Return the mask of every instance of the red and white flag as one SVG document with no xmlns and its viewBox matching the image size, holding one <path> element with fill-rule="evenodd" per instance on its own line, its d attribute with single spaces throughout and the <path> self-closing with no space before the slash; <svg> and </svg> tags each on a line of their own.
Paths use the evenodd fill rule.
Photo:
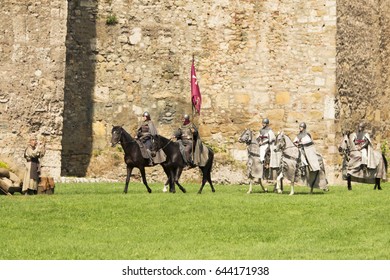
<svg viewBox="0 0 390 280">
<path fill-rule="evenodd" d="M 197 112 L 199 115 L 200 113 L 201 105 L 202 101 L 199 86 L 196 75 L 194 63 L 194 59 L 192 62 L 191 71 L 191 99 L 193 106 Z"/>
</svg>

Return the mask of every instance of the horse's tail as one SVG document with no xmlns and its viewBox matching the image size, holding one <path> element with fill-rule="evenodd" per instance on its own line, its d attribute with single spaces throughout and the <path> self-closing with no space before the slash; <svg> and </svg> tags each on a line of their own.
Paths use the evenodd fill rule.
<svg viewBox="0 0 390 280">
<path fill-rule="evenodd" d="M 388 167 L 388 162 L 384 154 L 382 152 L 382 156 L 384 163 L 386 173 L 387 173 Z"/>
<path fill-rule="evenodd" d="M 210 173 L 213 166 L 214 154 L 213 150 L 209 147 L 207 147 L 208 149 L 209 156 L 208 161 L 206 165 L 209 165 L 210 163 Z"/>
</svg>

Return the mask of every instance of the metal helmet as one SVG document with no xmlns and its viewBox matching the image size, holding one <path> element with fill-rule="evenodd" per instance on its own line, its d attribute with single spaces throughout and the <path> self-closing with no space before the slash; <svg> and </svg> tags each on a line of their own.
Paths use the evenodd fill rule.
<svg viewBox="0 0 390 280">
<path fill-rule="evenodd" d="M 190 120 L 190 116 L 188 114 L 184 114 L 183 117 L 185 120 L 189 121 Z"/>
<path fill-rule="evenodd" d="M 360 124 L 359 122 L 358 128 L 362 130 L 365 128 L 365 124 L 366 123 L 362 122 Z"/>
<path fill-rule="evenodd" d="M 306 129 L 306 127 L 307 127 L 305 122 L 301 122 L 303 123 L 300 123 L 299 127 L 303 127 L 301 128 Z"/>
<path fill-rule="evenodd" d="M 262 124 L 267 124 L 268 126 L 269 122 L 269 119 L 268 118 L 264 118 L 262 121 Z"/>
<path fill-rule="evenodd" d="M 147 117 L 145 118 L 150 119 L 150 115 L 149 112 L 145 111 L 143 114 L 143 117 Z"/>
</svg>

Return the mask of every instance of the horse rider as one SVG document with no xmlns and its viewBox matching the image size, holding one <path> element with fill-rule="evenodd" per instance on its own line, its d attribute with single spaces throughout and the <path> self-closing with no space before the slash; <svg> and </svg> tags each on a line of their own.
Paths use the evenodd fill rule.
<svg viewBox="0 0 390 280">
<path fill-rule="evenodd" d="M 151 119 L 149 112 L 145 111 L 143 114 L 143 121 L 137 131 L 137 139 L 139 139 L 145 146 L 149 154 L 153 153 L 153 149 L 154 145 L 153 144 L 154 138 L 158 133 L 156 128 L 154 124 Z"/>
<path fill-rule="evenodd" d="M 363 171 L 367 171 L 367 168 L 374 169 L 376 168 L 374 161 L 373 163 L 374 155 L 374 149 L 373 149 L 371 140 L 369 135 L 365 130 L 365 124 L 362 122 L 358 124 L 357 132 L 353 132 L 350 137 L 351 141 L 352 140 L 355 145 L 356 149 L 361 153 L 361 168 Z"/>
<path fill-rule="evenodd" d="M 264 164 L 266 155 L 269 151 L 270 155 L 270 158 L 269 167 L 274 168 L 275 168 L 279 167 L 280 163 L 278 159 L 277 155 L 275 151 L 275 142 L 276 138 L 274 133 L 270 127 L 269 124 L 270 123 L 268 118 L 264 118 L 262 121 L 262 127 L 259 132 L 259 136 L 257 138 L 258 144 L 259 142 L 260 154 L 260 160 L 262 164 Z"/>
<path fill-rule="evenodd" d="M 299 133 L 296 137 L 293 142 L 299 149 L 300 153 L 300 166 L 303 177 L 305 174 L 305 167 L 308 166 L 311 171 L 320 171 L 320 166 L 319 161 L 314 144 L 311 136 L 306 130 L 307 127 L 305 122 L 301 122 L 299 126 Z"/>
<path fill-rule="evenodd" d="M 198 137 L 198 130 L 196 126 L 190 121 L 190 117 L 188 114 L 184 114 L 183 117 L 183 122 L 180 128 L 175 132 L 174 136 L 178 141 L 183 158 L 186 164 L 190 166 L 195 166 L 194 162 L 193 157 L 195 147 L 194 146 L 194 141 L 197 141 Z"/>
</svg>

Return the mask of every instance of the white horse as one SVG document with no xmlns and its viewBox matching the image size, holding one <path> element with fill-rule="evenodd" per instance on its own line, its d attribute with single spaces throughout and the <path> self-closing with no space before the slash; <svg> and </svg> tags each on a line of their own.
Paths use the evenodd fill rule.
<svg viewBox="0 0 390 280">
<path fill-rule="evenodd" d="M 327 191 L 327 181 L 325 175 L 325 171 L 323 159 L 321 155 L 317 154 L 320 166 L 320 171 L 311 171 L 307 165 L 303 171 L 300 167 L 300 152 L 298 148 L 294 144 L 289 137 L 282 132 L 279 132 L 276 138 L 276 150 L 282 151 L 282 155 L 280 172 L 277 178 L 277 183 L 276 188 L 278 193 L 282 193 L 281 185 L 283 177 L 291 181 L 291 188 L 290 195 L 294 195 L 294 183 L 300 181 L 301 181 L 310 187 L 310 193 L 313 193 L 313 188 L 319 188 Z"/>
<path fill-rule="evenodd" d="M 250 183 L 249 187 L 248 194 L 252 193 L 253 189 L 252 185 L 252 181 L 257 180 L 261 187 L 264 192 L 268 192 L 268 189 L 263 186 L 262 179 L 271 179 L 273 174 L 276 174 L 277 170 L 276 168 L 267 168 L 261 163 L 260 159 L 259 148 L 259 144 L 257 140 L 253 136 L 253 132 L 249 129 L 245 129 L 244 131 L 238 139 L 240 143 L 245 143 L 247 146 L 248 155 L 247 166 L 247 174 Z"/>
<path fill-rule="evenodd" d="M 351 181 L 363 183 L 374 184 L 374 190 L 376 189 L 380 190 L 382 189 L 380 185 L 381 180 L 386 180 L 387 168 L 388 163 L 385 157 L 381 152 L 377 151 L 373 151 L 374 160 L 375 164 L 375 169 L 367 168 L 367 170 L 363 170 L 361 167 L 361 152 L 357 148 L 354 143 L 349 134 L 344 134 L 343 139 L 339 147 L 339 152 L 343 154 L 343 160 L 342 171 L 343 179 L 347 180 L 347 184 L 348 190 L 352 190 L 352 186 Z"/>
</svg>

